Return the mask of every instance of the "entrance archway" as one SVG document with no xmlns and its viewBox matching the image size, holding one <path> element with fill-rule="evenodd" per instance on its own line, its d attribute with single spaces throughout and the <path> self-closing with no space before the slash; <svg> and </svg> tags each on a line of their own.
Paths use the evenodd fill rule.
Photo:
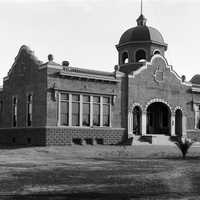
<svg viewBox="0 0 200 200">
<path fill-rule="evenodd" d="M 133 110 L 133 134 L 138 135 L 142 134 L 141 133 L 141 118 L 142 112 L 139 106 L 135 106 Z"/>
<path fill-rule="evenodd" d="M 175 113 L 175 132 L 176 136 L 181 136 L 182 134 L 182 111 L 179 109 L 177 109 Z"/>
<path fill-rule="evenodd" d="M 171 112 L 168 106 L 165 104 L 161 102 L 155 102 L 151 104 L 150 104 L 147 109 L 147 134 L 161 134 L 170 135 L 170 133 L 171 127 L 170 129 L 171 121 Z"/>
</svg>

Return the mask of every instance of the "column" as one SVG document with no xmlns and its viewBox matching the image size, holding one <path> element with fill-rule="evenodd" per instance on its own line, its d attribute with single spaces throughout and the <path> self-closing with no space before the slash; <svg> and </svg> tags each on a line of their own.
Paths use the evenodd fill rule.
<svg viewBox="0 0 200 200">
<path fill-rule="evenodd" d="M 186 136 L 187 134 L 186 130 L 187 124 L 187 118 L 184 114 L 182 117 L 182 136 Z"/>
<path fill-rule="evenodd" d="M 69 126 L 72 126 L 72 94 L 69 94 Z"/>
<path fill-rule="evenodd" d="M 82 120 L 83 122 L 82 118 L 83 114 L 82 115 L 83 111 L 83 96 L 81 93 L 80 97 L 80 101 L 79 103 L 80 109 L 79 118 L 80 122 L 79 120 L 80 123 L 79 124 L 82 128 Z"/>
<path fill-rule="evenodd" d="M 171 118 L 171 136 L 175 136 L 176 135 L 175 132 L 175 115 L 172 115 Z"/>
<path fill-rule="evenodd" d="M 103 96 L 100 96 L 100 127 L 103 127 Z"/>
<path fill-rule="evenodd" d="M 195 117 L 195 127 L 193 128 L 197 129 L 198 128 L 198 124 L 199 114 L 198 106 L 194 104 L 193 106 Z"/>
<path fill-rule="evenodd" d="M 128 138 L 134 137 L 133 136 L 133 117 L 132 112 L 129 112 L 128 115 Z"/>
<path fill-rule="evenodd" d="M 90 127 L 94 126 L 93 125 L 93 96 L 90 96 Z"/>
<path fill-rule="evenodd" d="M 142 115 L 142 132 L 141 130 L 142 135 L 146 135 L 146 131 L 147 121 L 147 117 L 146 112 L 143 112 Z"/>
<path fill-rule="evenodd" d="M 112 109 L 111 98 L 109 98 L 109 113 L 110 111 L 109 116 L 110 116 L 109 119 L 109 127 L 112 127 L 112 118 L 113 120 L 112 113 Z"/>
<path fill-rule="evenodd" d="M 61 95 L 59 91 L 57 94 L 56 100 L 57 98 L 57 126 L 60 126 L 60 115 L 61 117 L 60 113 L 60 109 L 61 111 L 60 106 L 60 100 L 61 98 L 60 97 Z"/>
</svg>

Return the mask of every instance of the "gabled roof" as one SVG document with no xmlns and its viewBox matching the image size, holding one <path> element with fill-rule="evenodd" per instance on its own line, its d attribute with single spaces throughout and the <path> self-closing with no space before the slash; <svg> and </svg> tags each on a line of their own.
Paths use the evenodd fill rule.
<svg viewBox="0 0 200 200">
<path fill-rule="evenodd" d="M 8 79 L 10 74 L 11 74 L 15 66 L 19 59 L 23 56 L 27 56 L 35 63 L 39 65 L 43 64 L 42 63 L 42 61 L 41 61 L 35 56 L 33 51 L 27 46 L 26 45 L 22 45 L 16 57 L 15 56 L 15 60 L 11 68 L 8 73 L 7 77 L 4 78 L 4 80 Z"/>
</svg>

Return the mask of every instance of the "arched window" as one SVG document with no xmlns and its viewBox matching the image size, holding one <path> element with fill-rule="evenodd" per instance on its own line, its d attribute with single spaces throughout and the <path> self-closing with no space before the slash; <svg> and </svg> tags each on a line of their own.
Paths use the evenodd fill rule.
<svg viewBox="0 0 200 200">
<path fill-rule="evenodd" d="M 175 132 L 177 136 L 181 136 L 182 134 L 182 111 L 179 109 L 177 109 L 175 113 Z"/>
<path fill-rule="evenodd" d="M 142 134 L 141 133 L 141 118 L 142 112 L 139 106 L 135 106 L 137 107 L 134 107 L 133 112 L 133 134 L 138 135 Z"/>
<path fill-rule="evenodd" d="M 156 50 L 152 53 L 155 54 L 153 55 L 160 54 L 160 51 L 159 50 Z"/>
<path fill-rule="evenodd" d="M 140 49 L 140 50 L 137 51 L 135 57 L 136 62 L 140 62 L 142 60 L 146 60 L 146 52 L 145 51 Z"/>
<path fill-rule="evenodd" d="M 129 53 L 125 52 L 122 54 L 122 64 L 127 64 L 129 61 L 128 54 Z"/>
</svg>

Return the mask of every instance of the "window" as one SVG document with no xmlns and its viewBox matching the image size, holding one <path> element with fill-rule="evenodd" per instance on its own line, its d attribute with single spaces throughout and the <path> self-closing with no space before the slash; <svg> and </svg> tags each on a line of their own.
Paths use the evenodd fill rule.
<svg viewBox="0 0 200 200">
<path fill-rule="evenodd" d="M 110 124 L 110 98 L 108 97 L 103 97 L 103 126 L 109 126 Z"/>
<path fill-rule="evenodd" d="M 27 126 L 31 126 L 32 124 L 32 96 L 30 93 L 27 97 Z"/>
<path fill-rule="evenodd" d="M 200 129 L 200 105 L 199 104 L 195 104 L 194 109 L 195 107 L 195 127 L 196 129 Z"/>
<path fill-rule="evenodd" d="M 93 125 L 96 126 L 100 126 L 100 97 L 96 96 L 94 96 L 93 99 Z"/>
<path fill-rule="evenodd" d="M 146 55 L 145 51 L 140 49 L 140 51 L 139 49 L 136 53 L 136 57 L 135 55 L 136 62 L 139 62 L 146 59 Z"/>
<path fill-rule="evenodd" d="M 18 98 L 14 97 L 13 97 L 12 101 L 13 99 L 12 106 L 12 123 L 13 127 L 16 127 L 17 125 L 17 99 Z"/>
<path fill-rule="evenodd" d="M 94 96 L 92 97 L 89 95 L 70 94 L 66 93 L 60 93 L 59 98 L 60 96 L 59 105 L 58 103 L 59 109 L 58 124 L 62 126 L 82 126 L 86 127 L 95 126 L 106 126 L 106 127 L 110 126 L 111 106 L 111 98 L 109 97 Z"/>
<path fill-rule="evenodd" d="M 155 50 L 154 53 L 154 55 L 159 54 L 160 54 L 160 51 L 159 50 Z"/>
<path fill-rule="evenodd" d="M 128 54 L 129 53 L 125 52 L 122 54 L 122 64 L 127 64 L 129 61 Z"/>
<path fill-rule="evenodd" d="M 90 126 L 90 96 L 83 96 L 83 114 L 82 121 L 83 119 L 82 124 L 84 126 Z"/>
<path fill-rule="evenodd" d="M 3 111 L 3 102 L 4 101 L 0 100 L 0 113 L 4 112 Z"/>
<path fill-rule="evenodd" d="M 68 126 L 69 124 L 69 95 L 65 93 L 61 93 L 60 98 L 61 96 L 60 105 L 60 111 L 61 117 L 60 121 L 61 119 L 60 123 L 61 125 Z"/>
<path fill-rule="evenodd" d="M 72 126 L 79 126 L 80 124 L 79 118 L 80 116 L 80 96 L 78 95 L 72 95 Z"/>
</svg>

